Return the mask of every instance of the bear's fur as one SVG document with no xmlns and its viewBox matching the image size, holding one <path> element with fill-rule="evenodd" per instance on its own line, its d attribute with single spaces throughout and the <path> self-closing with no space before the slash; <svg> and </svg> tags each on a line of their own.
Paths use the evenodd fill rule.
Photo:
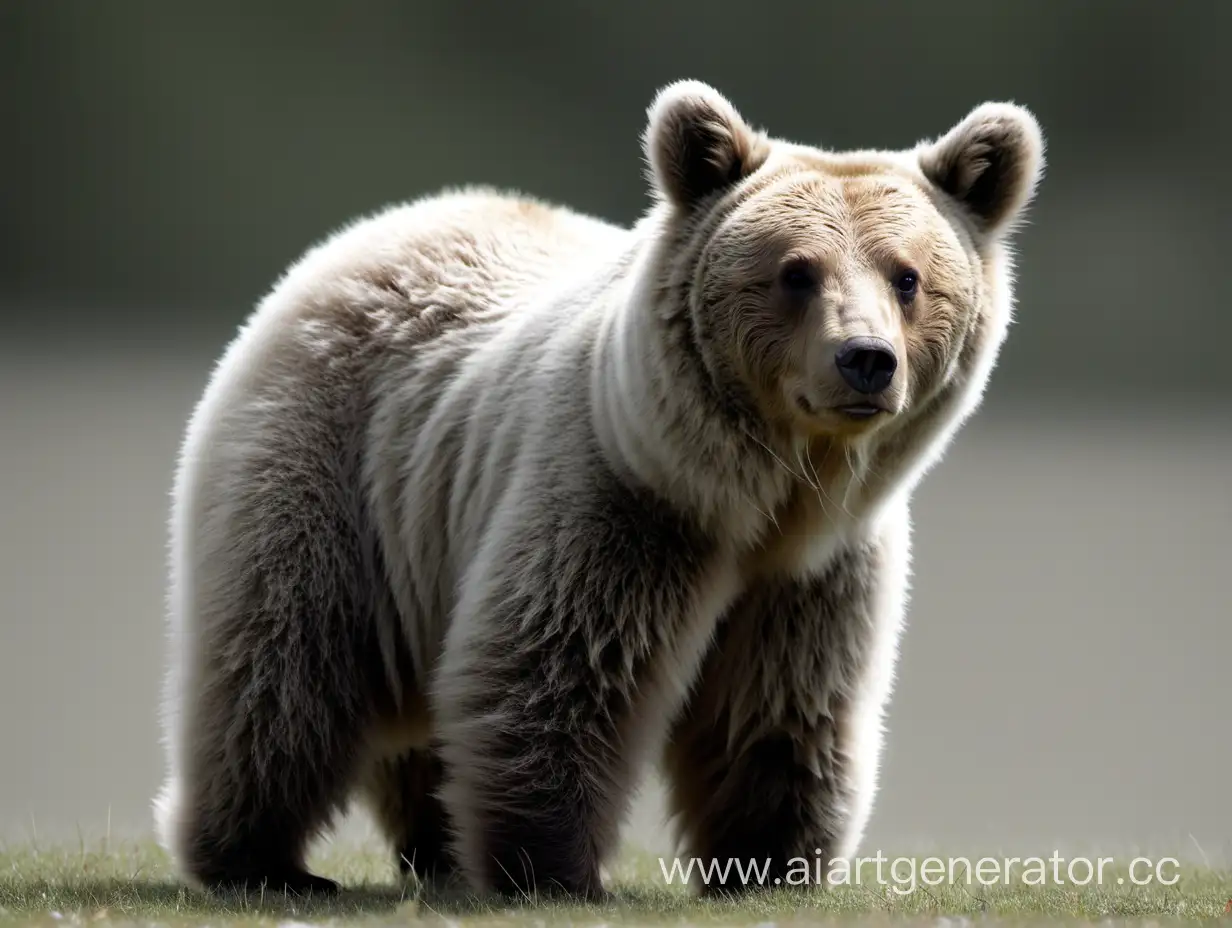
<svg viewBox="0 0 1232 928">
<path fill-rule="evenodd" d="M 600 866 L 614 845 L 639 768 L 660 758 L 683 842 L 692 856 L 772 858 L 771 878 L 796 857 L 851 855 L 869 817 L 908 581 L 910 492 L 978 403 L 1011 319 L 1010 239 L 1043 171 L 1043 140 L 1033 116 L 1012 104 L 982 104 L 943 137 L 900 151 L 832 152 L 777 140 L 753 128 L 712 88 L 690 80 L 664 87 L 650 108 L 644 146 L 655 203 L 631 230 L 526 198 L 480 189 L 450 192 L 362 219 L 306 254 L 267 296 L 224 354 L 188 426 L 174 492 L 170 588 L 171 668 L 164 699 L 168 778 L 155 804 L 161 840 L 194 884 L 333 888 L 304 868 L 304 846 L 355 795 L 366 797 L 403 864 L 425 875 L 457 872 L 474 891 L 601 893 Z M 878 337 L 887 352 L 845 356 L 898 361 L 883 393 L 849 387 L 835 360 L 850 337 Z"/>
</svg>

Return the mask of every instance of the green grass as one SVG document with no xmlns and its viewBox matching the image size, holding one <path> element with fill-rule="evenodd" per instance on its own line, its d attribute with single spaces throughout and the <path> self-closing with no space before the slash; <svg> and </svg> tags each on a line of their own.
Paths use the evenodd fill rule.
<svg viewBox="0 0 1232 928">
<path fill-rule="evenodd" d="M 665 885 L 657 858 L 628 852 L 610 874 L 615 900 L 599 907 L 525 901 L 515 904 L 494 903 L 401 883 L 383 853 L 328 848 L 312 856 L 315 871 L 342 881 L 346 890 L 336 898 L 300 898 L 271 894 L 213 896 L 180 887 L 171 875 L 163 852 L 148 843 L 125 843 L 118 846 L 51 850 L 19 847 L 0 850 L 0 924 L 95 925 L 139 924 L 237 926 L 312 922 L 409 926 L 424 923 L 456 925 L 743 925 L 865 921 L 877 922 L 936 921 L 938 916 L 966 916 L 982 922 L 1117 921 L 1148 923 L 1177 919 L 1232 920 L 1223 914 L 1232 896 L 1232 873 L 1182 866 L 1180 882 L 1173 887 L 1117 885 L 1115 876 L 1102 887 L 954 884 L 928 887 L 907 895 L 896 895 L 886 886 L 844 886 L 825 890 L 779 889 L 738 900 L 698 901 L 685 887 Z"/>
</svg>

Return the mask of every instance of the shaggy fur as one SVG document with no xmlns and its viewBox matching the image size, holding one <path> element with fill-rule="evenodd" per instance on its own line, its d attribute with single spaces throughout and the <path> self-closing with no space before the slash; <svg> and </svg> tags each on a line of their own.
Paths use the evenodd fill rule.
<svg viewBox="0 0 1232 928">
<path fill-rule="evenodd" d="M 1042 173 L 1042 139 L 1033 117 L 1010 104 L 983 105 L 942 138 L 899 152 L 829 152 L 776 140 L 754 129 L 711 87 L 687 81 L 664 88 L 650 109 L 644 144 L 655 204 L 629 231 L 522 197 L 478 189 L 447 193 L 362 219 L 305 255 L 265 299 L 223 356 L 188 427 L 174 493 L 170 582 L 171 666 L 164 700 L 168 779 L 155 804 L 161 838 L 187 879 L 207 886 L 270 883 L 298 890 L 333 887 L 304 868 L 304 847 L 355 794 L 369 802 L 404 867 L 428 876 L 457 872 L 476 891 L 601 894 L 600 866 L 613 849 L 640 766 L 662 755 L 682 839 L 695 855 L 771 856 L 781 871 L 793 855 L 853 853 L 870 812 L 909 572 L 909 493 L 978 402 L 1011 318 L 1011 271 L 1006 244 Z M 855 394 L 839 374 L 835 354 L 851 336 L 881 337 L 898 358 L 891 385 L 876 398 Z M 881 408 L 865 417 L 843 407 L 873 402 Z"/>
</svg>

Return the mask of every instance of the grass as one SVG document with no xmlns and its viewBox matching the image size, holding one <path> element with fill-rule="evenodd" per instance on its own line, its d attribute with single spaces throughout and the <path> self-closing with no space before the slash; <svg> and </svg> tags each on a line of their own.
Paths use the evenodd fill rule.
<svg viewBox="0 0 1232 928">
<path fill-rule="evenodd" d="M 1182 866 L 1180 882 L 1173 887 L 1117 885 L 1116 876 L 1128 870 L 1106 871 L 1104 886 L 967 885 L 962 879 L 899 896 L 884 885 L 842 886 L 823 891 L 783 888 L 736 900 L 697 900 L 686 887 L 665 884 L 657 858 L 628 852 L 611 871 L 615 901 L 598 907 L 525 900 L 513 904 L 497 903 L 401 883 L 385 854 L 328 847 L 312 857 L 315 871 L 342 881 L 346 890 L 336 898 L 300 898 L 269 894 L 214 896 L 182 888 L 172 877 L 164 854 L 152 844 L 129 842 L 106 848 L 42 849 L 26 846 L 0 850 L 0 924 L 81 925 L 157 924 L 164 925 L 207 924 L 216 928 L 313 923 L 392 925 L 441 924 L 465 926 L 596 925 L 785 925 L 824 922 L 937 922 L 938 916 L 965 916 L 981 922 L 1119 921 L 1156 924 L 1177 919 L 1218 920 L 1231 926 L 1232 873 Z"/>
</svg>

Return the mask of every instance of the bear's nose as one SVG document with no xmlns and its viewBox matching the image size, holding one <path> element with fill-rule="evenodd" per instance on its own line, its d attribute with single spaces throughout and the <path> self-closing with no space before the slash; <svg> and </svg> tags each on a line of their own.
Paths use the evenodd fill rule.
<svg viewBox="0 0 1232 928">
<path fill-rule="evenodd" d="M 897 360 L 892 346 L 885 340 L 868 335 L 850 339 L 842 345 L 836 355 L 836 363 L 841 375 L 848 385 L 860 393 L 875 394 L 884 391 L 890 384 L 897 367 Z"/>
</svg>

